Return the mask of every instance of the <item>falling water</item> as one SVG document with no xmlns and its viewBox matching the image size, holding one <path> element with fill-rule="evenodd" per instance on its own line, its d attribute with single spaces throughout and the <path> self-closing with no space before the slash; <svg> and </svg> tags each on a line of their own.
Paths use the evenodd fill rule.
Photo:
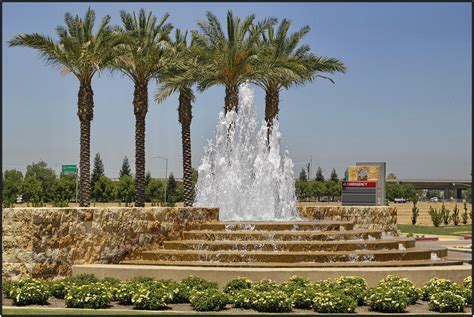
<svg viewBox="0 0 474 317">
<path fill-rule="evenodd" d="M 221 112 L 218 120 L 215 140 L 209 140 L 201 163 L 198 169 L 199 174 L 197 184 L 195 206 L 220 207 L 220 220 L 229 220 L 278 221 L 298 219 L 294 182 L 293 163 L 286 150 L 283 157 L 280 152 L 280 145 L 281 135 L 278 121 L 274 120 L 269 142 L 267 147 L 267 128 L 264 121 L 259 129 L 253 92 L 249 84 L 244 84 L 239 87 L 239 101 L 238 112 L 230 111 L 225 115 Z"/>
</svg>

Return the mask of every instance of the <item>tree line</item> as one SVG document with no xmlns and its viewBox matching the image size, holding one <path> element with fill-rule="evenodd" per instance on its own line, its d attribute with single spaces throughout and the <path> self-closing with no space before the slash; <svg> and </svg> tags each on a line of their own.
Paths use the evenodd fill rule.
<svg viewBox="0 0 474 317">
<path fill-rule="evenodd" d="M 336 197 L 341 197 L 342 187 L 335 169 L 332 170 L 329 180 L 326 180 L 320 167 L 318 167 L 315 178 L 312 180 L 309 179 L 306 170 L 302 169 L 296 182 L 295 187 L 295 192 L 298 199 L 300 201 L 314 200 L 321 201 L 323 197 L 327 197 L 331 201 L 335 201 Z"/>
<path fill-rule="evenodd" d="M 3 207 L 13 207 L 17 202 L 17 198 L 21 195 L 21 203 L 25 203 L 29 206 L 38 207 L 44 206 L 49 203 L 56 207 L 66 207 L 71 202 L 76 200 L 77 174 L 58 174 L 43 161 L 27 165 L 25 176 L 21 171 L 13 169 L 4 171 L 2 179 L 2 186 Z M 128 159 L 125 157 L 118 175 L 118 180 L 115 181 L 105 176 L 103 163 L 99 153 L 97 153 L 94 160 L 94 165 L 91 177 L 91 198 L 93 202 L 100 203 L 113 202 L 124 203 L 126 207 L 134 201 L 136 189 L 136 180 L 132 174 Z M 183 182 L 177 182 L 172 172 L 166 180 L 151 177 L 150 171 L 145 176 L 145 202 L 151 202 L 151 206 L 173 206 L 178 202 L 183 202 L 184 190 Z M 194 188 L 197 181 L 197 170 L 192 169 L 192 185 Z"/>
<path fill-rule="evenodd" d="M 318 78 L 326 79 L 334 83 L 332 79 L 321 74 L 346 73 L 346 66 L 337 58 L 316 56 L 308 45 L 301 42 L 310 30 L 309 26 L 304 26 L 295 32 L 290 32 L 291 21 L 287 19 L 280 20 L 271 17 L 258 21 L 251 15 L 241 18 L 228 11 L 225 27 L 213 13 L 207 12 L 205 19 L 197 21 L 197 30 L 186 31 L 177 29 L 172 37 L 173 24 L 168 23 L 169 15 L 165 14 L 159 19 L 152 13 L 142 9 L 137 13 L 120 11 L 121 25 L 110 25 L 110 15 L 106 15 L 95 28 L 95 12 L 90 7 L 83 18 L 67 12 L 64 17 L 65 26 L 60 25 L 56 28 L 57 40 L 49 36 L 35 33 L 17 35 L 8 41 L 10 46 L 22 46 L 35 49 L 46 63 L 60 69 L 62 73 L 71 73 L 78 79 L 79 87 L 77 106 L 77 113 L 80 123 L 80 159 L 79 204 L 83 207 L 89 206 L 94 190 L 91 182 L 90 165 L 90 134 L 94 103 L 92 81 L 95 74 L 102 72 L 121 73 L 131 80 L 134 86 L 132 107 L 135 118 L 135 206 L 144 206 L 146 198 L 145 135 L 145 121 L 148 110 L 148 87 L 151 80 L 157 81 L 158 87 L 154 99 L 158 104 L 173 94 L 178 94 L 178 110 L 181 129 L 184 194 L 184 206 L 191 206 L 193 201 L 191 157 L 191 140 L 192 104 L 195 100 L 194 86 L 200 93 L 216 85 L 225 87 L 224 112 L 238 111 L 238 91 L 240 83 L 251 82 L 265 90 L 265 118 L 270 134 L 273 121 L 278 119 L 281 90 L 311 82 Z"/>
</svg>

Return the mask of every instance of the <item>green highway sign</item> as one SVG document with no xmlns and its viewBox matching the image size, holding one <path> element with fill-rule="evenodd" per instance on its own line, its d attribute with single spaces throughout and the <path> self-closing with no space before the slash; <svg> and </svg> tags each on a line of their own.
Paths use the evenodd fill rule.
<svg viewBox="0 0 474 317">
<path fill-rule="evenodd" d="M 77 174 L 78 168 L 77 170 L 77 165 L 62 165 L 62 173 L 65 174 Z"/>
</svg>

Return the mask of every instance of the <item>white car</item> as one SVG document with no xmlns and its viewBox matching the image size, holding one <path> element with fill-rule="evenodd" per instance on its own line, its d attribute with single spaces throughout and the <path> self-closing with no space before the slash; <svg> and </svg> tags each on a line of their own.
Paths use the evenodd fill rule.
<svg viewBox="0 0 474 317">
<path fill-rule="evenodd" d="M 404 198 L 394 198 L 394 202 L 397 203 L 404 203 L 408 201 Z"/>
<path fill-rule="evenodd" d="M 438 197 L 433 197 L 429 200 L 432 202 L 438 202 L 439 201 Z"/>
</svg>

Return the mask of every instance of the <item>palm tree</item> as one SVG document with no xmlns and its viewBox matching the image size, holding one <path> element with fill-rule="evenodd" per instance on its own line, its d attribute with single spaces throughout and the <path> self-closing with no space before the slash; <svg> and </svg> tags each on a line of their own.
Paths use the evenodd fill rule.
<svg viewBox="0 0 474 317">
<path fill-rule="evenodd" d="M 310 30 L 310 26 L 305 26 L 296 32 L 291 34 L 288 33 L 292 21 L 284 19 L 275 31 L 275 23 L 268 24 L 258 43 L 258 57 L 254 62 L 258 67 L 255 77 L 254 83 L 263 88 L 266 94 L 265 99 L 265 120 L 269 129 L 269 134 L 274 119 L 278 119 L 279 107 L 279 94 L 282 88 L 287 89 L 291 86 L 296 85 L 302 85 L 318 77 L 327 79 L 334 83 L 332 79 L 318 74 L 321 72 L 333 73 L 338 72 L 346 73 L 346 68 L 342 62 L 334 58 L 319 57 L 314 55 L 311 51 L 308 45 L 299 45 L 302 39 Z"/>
<path fill-rule="evenodd" d="M 196 83 L 196 78 L 200 68 L 197 57 L 199 54 L 194 46 L 188 46 L 187 39 L 187 31 L 183 34 L 180 29 L 176 29 L 175 37 L 175 41 L 172 46 L 165 55 L 164 69 L 158 77 L 161 84 L 160 88 L 155 97 L 155 101 L 159 103 L 163 101 L 175 92 L 179 92 L 179 105 L 178 107 L 179 121 L 181 125 L 182 143 L 183 174 L 184 196 L 184 207 L 192 206 L 194 198 L 194 193 L 192 181 L 191 139 L 192 103 L 195 98 L 191 86 Z"/>
<path fill-rule="evenodd" d="M 237 111 L 238 101 L 238 85 L 253 78 L 254 74 L 254 59 L 256 59 L 256 49 L 255 45 L 262 30 L 269 23 L 268 19 L 255 25 L 253 22 L 256 16 L 252 15 L 246 17 L 242 20 L 238 17 L 234 17 L 231 11 L 227 12 L 227 33 L 223 31 L 220 23 L 216 16 L 209 12 L 206 13 L 207 21 L 198 21 L 200 32 L 193 31 L 193 40 L 202 53 L 202 66 L 198 88 L 201 91 L 215 85 L 225 85 L 225 112 L 235 109 Z"/>
<path fill-rule="evenodd" d="M 122 10 L 120 14 L 123 25 L 122 32 L 125 38 L 124 44 L 120 46 L 121 54 L 115 61 L 112 69 L 119 70 L 133 81 L 134 85 L 134 95 L 133 104 L 136 123 L 135 124 L 135 167 L 136 187 L 135 206 L 142 207 L 145 205 L 145 122 L 148 109 L 148 83 L 162 68 L 162 57 L 167 45 L 169 41 L 169 34 L 172 28 L 171 24 L 165 24 L 169 14 L 165 14 L 162 19 L 158 22 L 156 17 L 151 12 L 146 14 L 145 10 L 141 9 L 138 15 L 128 13 Z"/>
<path fill-rule="evenodd" d="M 78 115 L 80 122 L 80 196 L 79 203 L 81 207 L 89 207 L 90 199 L 90 129 L 93 118 L 93 110 L 94 104 L 93 100 L 92 79 L 95 74 L 110 64 L 116 53 L 115 46 L 120 43 L 120 37 L 115 36 L 113 29 L 109 26 L 110 16 L 104 16 L 96 32 L 93 33 L 95 18 L 95 12 L 89 8 L 83 20 L 78 16 L 73 17 L 69 12 L 65 14 L 65 26 L 57 26 L 56 31 L 60 41 L 55 41 L 51 37 L 35 33 L 17 35 L 8 42 L 10 46 L 23 46 L 32 48 L 38 51 L 41 57 L 47 64 L 60 68 L 63 73 L 71 73 L 76 76 L 80 84 L 78 96 Z"/>
</svg>

